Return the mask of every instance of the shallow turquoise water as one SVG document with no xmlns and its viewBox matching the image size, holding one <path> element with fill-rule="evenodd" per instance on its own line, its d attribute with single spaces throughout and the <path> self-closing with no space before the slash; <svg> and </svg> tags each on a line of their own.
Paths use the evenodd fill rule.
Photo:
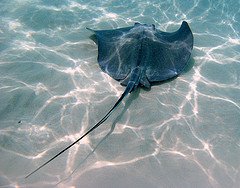
<svg viewBox="0 0 240 188">
<path fill-rule="evenodd" d="M 186 187 L 233 187 L 237 188 L 240 184 L 240 34 L 240 4 L 238 0 L 226 0 L 218 1 L 202 0 L 186 1 L 179 0 L 156 1 L 135 0 L 108 1 L 79 1 L 15 0 L 11 1 L 1 0 L 0 5 L 0 148 L 0 187 L 51 187 L 59 183 L 56 187 L 140 187 L 145 188 Z M 26 175 L 76 139 L 99 120 L 115 102 L 124 90 L 120 84 L 101 71 L 97 63 L 97 47 L 88 37 L 92 34 L 84 28 L 107 29 L 130 26 L 136 22 L 155 24 L 157 28 L 169 32 L 177 30 L 183 20 L 188 22 L 194 35 L 194 47 L 191 61 L 193 67 L 173 81 L 153 86 L 150 91 L 139 89 L 130 95 L 110 118 L 100 127 L 76 146 L 29 178 L 23 179 Z M 108 136 L 111 128 L 115 129 Z"/>
</svg>

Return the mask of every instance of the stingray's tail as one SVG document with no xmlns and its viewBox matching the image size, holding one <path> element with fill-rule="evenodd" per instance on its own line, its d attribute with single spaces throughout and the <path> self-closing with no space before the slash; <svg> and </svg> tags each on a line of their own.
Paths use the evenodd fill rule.
<svg viewBox="0 0 240 188">
<path fill-rule="evenodd" d="M 141 68 L 137 67 L 136 68 L 132 70 L 130 79 L 124 92 L 115 104 L 103 118 L 96 124 L 84 134 L 79 138 L 71 144 L 57 154 L 53 157 L 44 163 L 35 170 L 26 176 L 25 178 L 27 178 L 36 172 L 49 163 L 63 153 L 74 145 L 98 127 L 107 120 L 107 119 L 121 102 L 124 98 L 126 96 L 132 91 L 136 88 L 139 82 L 140 69 Z"/>
</svg>

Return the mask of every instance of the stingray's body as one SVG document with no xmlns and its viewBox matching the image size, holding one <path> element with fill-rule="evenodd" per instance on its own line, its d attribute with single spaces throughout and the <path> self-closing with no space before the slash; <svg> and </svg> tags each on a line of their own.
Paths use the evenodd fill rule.
<svg viewBox="0 0 240 188">
<path fill-rule="evenodd" d="M 184 21 L 181 26 L 176 32 L 170 33 L 160 31 L 156 29 L 154 25 L 149 25 L 137 23 L 132 27 L 129 27 L 111 30 L 94 30 L 86 28 L 94 33 L 94 40 L 98 46 L 98 62 L 102 70 L 115 79 L 122 82 L 120 83 L 127 87 L 119 99 L 106 115 L 95 125 L 77 140 L 39 167 L 27 176 L 28 177 L 50 162 L 78 142 L 105 121 L 128 93 L 132 92 L 137 87 L 140 85 L 149 88 L 153 82 L 162 81 L 178 76 L 185 68 L 189 60 L 193 46 L 193 36 L 188 24 Z"/>
<path fill-rule="evenodd" d="M 172 33 L 163 32 L 156 29 L 154 25 L 149 25 L 136 23 L 133 27 L 122 28 L 113 30 L 100 30 L 98 31 L 92 30 L 96 37 L 96 42 L 98 46 L 98 62 L 102 70 L 115 79 L 121 81 L 123 85 L 128 85 L 131 74 L 135 74 L 136 69 L 138 69 L 138 82 L 134 85 L 142 85 L 149 88 L 152 82 L 166 80 L 176 76 L 184 69 L 190 57 L 193 45 L 193 36 L 187 22 L 183 22 L 179 30 Z"/>
</svg>

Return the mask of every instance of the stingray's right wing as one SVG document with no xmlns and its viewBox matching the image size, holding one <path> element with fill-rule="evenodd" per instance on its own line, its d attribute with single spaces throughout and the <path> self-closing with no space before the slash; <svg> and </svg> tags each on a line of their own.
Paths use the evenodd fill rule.
<svg viewBox="0 0 240 188">
<path fill-rule="evenodd" d="M 112 77 L 117 80 L 122 80 L 127 77 L 127 76 L 130 72 L 136 61 L 136 57 L 138 52 L 138 48 L 136 47 L 138 44 L 136 40 L 132 40 L 127 34 L 134 26 L 133 27 L 129 27 L 117 29 L 109 30 L 96 30 L 88 29 L 94 32 L 96 37 L 96 43 L 98 46 L 98 62 L 102 70 L 108 74 Z"/>
</svg>

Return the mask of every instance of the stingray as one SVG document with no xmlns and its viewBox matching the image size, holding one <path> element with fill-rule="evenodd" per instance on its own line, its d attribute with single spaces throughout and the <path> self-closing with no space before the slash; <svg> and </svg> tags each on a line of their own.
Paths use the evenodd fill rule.
<svg viewBox="0 0 240 188">
<path fill-rule="evenodd" d="M 134 26 L 110 30 L 95 30 L 88 28 L 93 34 L 91 38 L 98 46 L 98 64 L 102 70 L 114 79 L 121 82 L 121 85 L 126 86 L 126 89 L 115 104 L 102 119 L 79 138 L 35 170 L 26 176 L 26 178 L 30 176 L 74 145 L 107 120 L 107 119 L 126 96 L 133 91 L 139 86 L 150 88 L 152 83 L 164 81 L 178 76 L 188 64 L 191 54 L 193 46 L 193 35 L 187 22 L 183 21 L 180 28 L 176 31 L 171 33 L 162 31 L 155 28 L 155 25 L 151 25 L 135 23 Z"/>
</svg>

